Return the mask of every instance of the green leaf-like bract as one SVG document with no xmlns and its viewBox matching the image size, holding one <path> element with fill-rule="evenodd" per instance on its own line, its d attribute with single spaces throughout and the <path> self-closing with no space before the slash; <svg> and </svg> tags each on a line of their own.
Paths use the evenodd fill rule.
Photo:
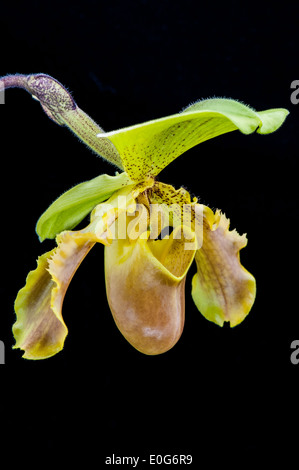
<svg viewBox="0 0 299 470">
<path fill-rule="evenodd" d="M 96 205 L 106 200 L 116 191 L 125 186 L 132 184 L 132 182 L 125 172 L 115 176 L 110 176 L 106 174 L 101 175 L 89 181 L 81 183 L 64 193 L 56 200 L 49 207 L 42 215 L 38 221 L 36 227 L 36 231 L 41 241 L 47 238 L 53 239 L 59 233 L 64 230 L 70 230 L 83 220 L 84 217 L 89 214 Z"/>
</svg>

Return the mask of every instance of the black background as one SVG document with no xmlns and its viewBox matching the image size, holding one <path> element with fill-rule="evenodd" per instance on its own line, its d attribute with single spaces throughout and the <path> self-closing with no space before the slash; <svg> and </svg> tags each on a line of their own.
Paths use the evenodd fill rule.
<svg viewBox="0 0 299 470">
<path fill-rule="evenodd" d="M 0 25 L 1 60 L 0 76 L 10 73 L 47 73 L 59 80 L 72 92 L 77 104 L 107 131 L 175 113 L 197 99 L 218 96 L 238 99 L 258 110 L 279 107 L 289 108 L 290 114 L 280 131 L 267 136 L 231 133 L 201 144 L 179 158 L 160 174 L 160 180 L 178 187 L 182 185 L 212 208 L 221 208 L 231 220 L 231 227 L 248 234 L 248 247 L 241 252 L 242 263 L 257 279 L 257 299 L 248 318 L 236 328 L 220 328 L 204 319 L 193 304 L 191 296 L 192 267 L 186 282 L 186 323 L 182 338 L 172 350 L 160 356 L 148 357 L 134 350 L 117 330 L 107 304 L 103 274 L 103 246 L 96 246 L 84 261 L 71 283 L 64 302 L 63 315 L 69 330 L 64 350 L 51 359 L 31 362 L 22 358 L 22 351 L 12 350 L 13 302 L 29 271 L 35 268 L 35 258 L 55 245 L 50 240 L 40 244 L 35 233 L 35 224 L 40 215 L 57 196 L 74 185 L 103 173 L 114 174 L 114 168 L 93 154 L 67 130 L 52 123 L 26 92 L 16 89 L 5 92 L 5 105 L 0 106 L 1 134 L 1 291 L 0 338 L 5 343 L 6 363 L 0 369 L 2 431 L 15 448 L 9 454 L 12 463 L 18 454 L 28 462 L 42 462 L 40 456 L 57 461 L 59 451 L 69 460 L 82 457 L 96 468 L 103 468 L 105 457 L 113 454 L 146 457 L 151 453 L 192 454 L 195 468 L 200 468 L 204 455 L 212 462 L 220 456 L 223 463 L 238 462 L 263 454 L 266 458 L 296 446 L 297 397 L 299 365 L 292 365 L 290 343 L 298 338 L 297 235 L 298 137 L 299 109 L 290 100 L 292 81 L 298 79 L 298 15 L 292 2 L 252 4 L 183 1 L 111 1 L 55 2 L 10 3 L 1 8 Z M 287 449 L 282 443 L 287 436 Z"/>
</svg>

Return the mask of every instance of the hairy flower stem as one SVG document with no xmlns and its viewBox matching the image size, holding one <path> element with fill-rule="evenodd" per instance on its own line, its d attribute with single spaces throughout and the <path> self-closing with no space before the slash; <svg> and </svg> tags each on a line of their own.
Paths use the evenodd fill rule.
<svg viewBox="0 0 299 470">
<path fill-rule="evenodd" d="M 97 134 L 102 133 L 103 129 L 97 124 L 83 111 L 79 108 L 71 95 L 65 87 L 55 79 L 48 75 L 44 74 L 25 75 L 17 74 L 15 75 L 10 75 L 0 78 L 0 88 L 9 88 L 16 87 L 24 89 L 31 94 L 33 98 L 39 101 L 44 111 L 50 119 L 59 125 L 66 126 L 72 131 L 90 148 L 95 152 L 121 169 L 123 169 L 120 157 L 114 145 L 107 139 L 98 139 Z"/>
<path fill-rule="evenodd" d="M 0 82 L 3 86 L 3 88 L 8 88 L 17 87 L 27 89 L 25 88 L 26 84 L 26 76 L 24 75 L 7 75 L 9 76 L 5 76 L 0 79 Z"/>
</svg>

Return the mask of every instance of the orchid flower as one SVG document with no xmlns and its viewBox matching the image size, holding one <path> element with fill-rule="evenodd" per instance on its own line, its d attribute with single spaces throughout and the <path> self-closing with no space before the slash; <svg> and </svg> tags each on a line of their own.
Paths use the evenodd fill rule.
<svg viewBox="0 0 299 470">
<path fill-rule="evenodd" d="M 222 134 L 238 130 L 245 134 L 254 133 L 267 134 L 279 129 L 289 111 L 280 108 L 257 112 L 240 102 L 230 99 L 206 99 L 193 104 L 177 114 L 106 133 L 85 113 L 78 107 L 70 93 L 56 80 L 46 74 L 31 75 L 9 75 L 0 79 L 3 88 L 22 87 L 38 100 L 48 117 L 61 126 L 67 126 L 92 150 L 118 168 L 115 177 L 103 174 L 76 186 L 64 193 L 45 211 L 37 222 L 36 231 L 41 241 L 56 238 L 56 247 L 38 258 L 36 269 L 29 273 L 25 286 L 19 291 L 15 303 L 16 321 L 12 329 L 16 342 L 14 347 L 25 351 L 23 357 L 30 359 L 47 358 L 62 350 L 68 331 L 62 316 L 62 304 L 69 284 L 78 267 L 95 243 L 105 245 L 105 277 L 108 302 L 116 325 L 129 343 L 142 353 L 153 355 L 167 351 L 175 345 L 183 331 L 185 310 L 185 279 L 194 260 L 198 269 L 192 280 L 192 297 L 197 308 L 206 319 L 221 326 L 227 321 L 232 328 L 243 321 L 254 303 L 256 291 L 255 278 L 240 264 L 239 251 L 247 245 L 247 237 L 229 229 L 230 221 L 220 210 L 213 211 L 190 196 L 187 190 L 162 183 L 155 177 L 170 163 L 193 146 Z M 89 213 L 91 222 L 84 229 L 73 230 Z"/>
</svg>

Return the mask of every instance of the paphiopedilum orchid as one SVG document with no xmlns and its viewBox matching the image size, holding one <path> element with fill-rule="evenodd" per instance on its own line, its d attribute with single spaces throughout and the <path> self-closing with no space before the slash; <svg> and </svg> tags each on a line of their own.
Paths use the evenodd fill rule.
<svg viewBox="0 0 299 470">
<path fill-rule="evenodd" d="M 37 99 L 48 116 L 57 124 L 67 126 L 95 152 L 115 165 L 121 172 L 111 176 L 104 174 L 74 187 L 60 196 L 44 213 L 37 223 L 36 230 L 40 240 L 56 237 L 57 247 L 38 258 L 37 268 L 29 273 L 25 286 L 19 292 L 15 301 L 16 321 L 12 329 L 16 342 L 14 347 L 24 350 L 24 358 L 40 359 L 52 356 L 62 349 L 68 332 L 62 316 L 62 304 L 68 285 L 80 264 L 95 243 L 105 244 L 105 276 L 108 301 L 115 323 L 123 335 L 137 350 L 150 355 L 163 353 L 175 345 L 183 331 L 185 310 L 185 279 L 191 264 L 195 259 L 197 271 L 192 280 L 192 297 L 200 313 L 209 320 L 221 326 L 227 321 L 232 328 L 242 322 L 249 312 L 255 300 L 256 286 L 255 278 L 240 263 L 239 252 L 247 243 L 246 235 L 239 235 L 236 230 L 229 230 L 229 219 L 219 210 L 214 211 L 192 198 L 184 188 L 176 189 L 157 180 L 156 176 L 175 159 L 193 146 L 222 134 L 237 130 L 245 134 L 254 133 L 267 134 L 276 130 L 284 121 L 288 111 L 280 108 L 257 112 L 240 102 L 230 99 L 207 99 L 195 103 L 176 114 L 107 133 L 79 108 L 70 94 L 58 81 L 47 74 L 5 76 L 0 79 L 3 88 L 22 87 Z M 90 213 L 90 222 L 85 229 L 72 230 Z"/>
</svg>

